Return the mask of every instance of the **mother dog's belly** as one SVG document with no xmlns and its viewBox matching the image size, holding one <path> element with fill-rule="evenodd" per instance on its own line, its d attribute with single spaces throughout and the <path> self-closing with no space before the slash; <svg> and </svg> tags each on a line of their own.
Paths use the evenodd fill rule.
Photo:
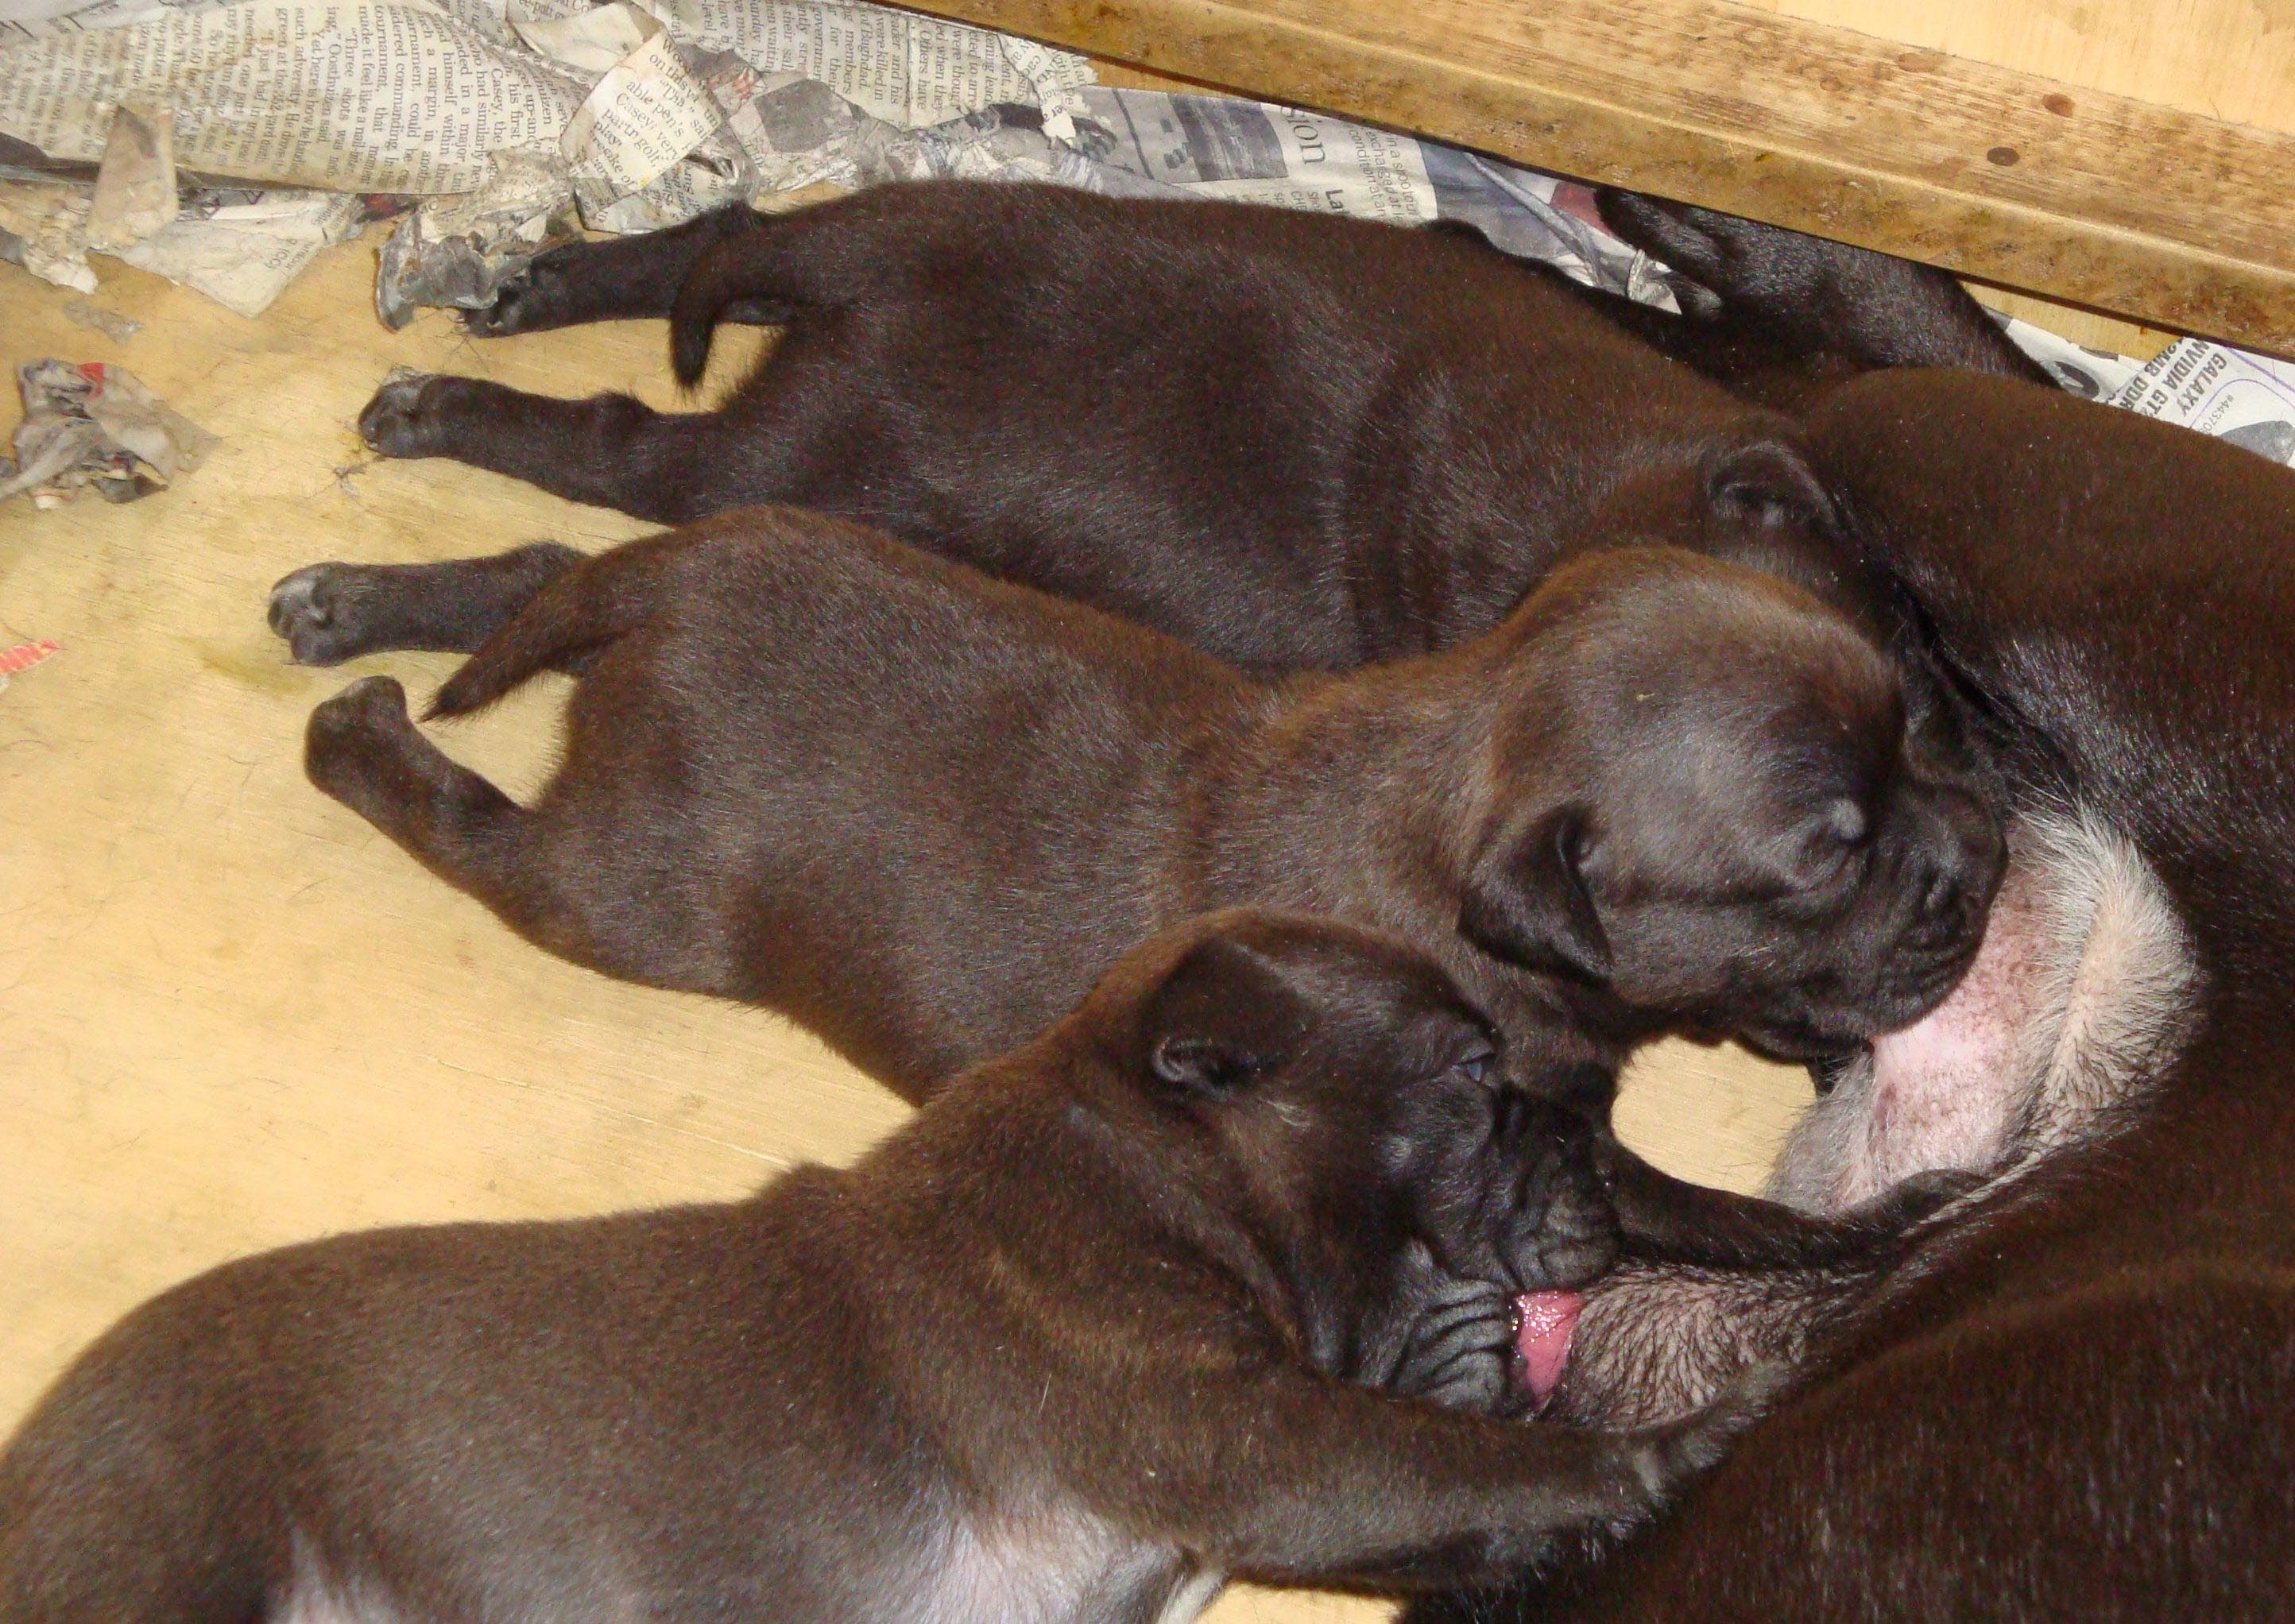
<svg viewBox="0 0 2295 1624">
<path fill-rule="evenodd" d="M 2188 936 L 2155 875 L 2124 838 L 2089 814 L 2026 813 L 2011 831 L 2011 864 L 1970 974 L 1941 1006 L 1915 1025 L 1883 1039 L 1804 1114 L 1784 1149 L 1768 1193 L 1824 1216 L 1853 1210 L 1913 1173 L 1952 1168 L 1988 1176 L 1964 1201 L 1973 1200 L 2095 1130 L 2101 1114 L 2135 1099 L 2185 1038 L 2199 979 Z M 1677 1418 L 1711 1400 L 1729 1382 L 1758 1362 L 1793 1366 L 1873 1277 L 1858 1264 L 1776 1269 L 1704 1268 L 1630 1260 L 1588 1288 L 1563 1346 L 1540 1351 L 1562 1368 L 1548 1414 L 1600 1425 L 1643 1425 Z"/>
<path fill-rule="evenodd" d="M 2187 935 L 2154 873 L 2125 838 L 2088 813 L 2027 814 L 2011 830 L 2011 863 L 1972 969 L 1943 1004 L 1915 1025 L 1880 1039 L 1803 1117 L 1783 1151 L 1768 1192 L 1778 1199 L 1824 1214 L 1838 1214 L 1879 1196 L 1908 1175 L 1940 1168 L 2010 1177 L 2048 1151 L 2084 1137 L 2102 1111 L 2128 1102 L 2169 1057 L 2186 1032 L 2198 978 Z"/>
</svg>

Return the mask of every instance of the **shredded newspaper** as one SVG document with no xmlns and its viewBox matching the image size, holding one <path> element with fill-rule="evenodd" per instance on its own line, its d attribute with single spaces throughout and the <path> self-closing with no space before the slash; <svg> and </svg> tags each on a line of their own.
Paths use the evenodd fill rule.
<svg viewBox="0 0 2295 1624">
<path fill-rule="evenodd" d="M 138 500 L 196 468 L 216 443 L 211 436 L 168 407 L 124 369 L 95 362 L 82 364 L 45 358 L 17 369 L 24 416 L 15 433 L 13 459 L 0 458 L 0 499 L 28 492 L 42 509 L 60 505 L 86 488 L 116 503 Z"/>
<path fill-rule="evenodd" d="M 110 254 L 200 290 L 245 314 L 257 314 L 313 256 L 381 212 L 398 216 L 380 257 L 376 308 L 395 327 L 425 306 L 483 307 L 532 256 L 577 233 L 656 230 L 735 201 L 770 208 L 793 194 L 926 177 L 1043 180 L 1114 194 L 1229 198 L 1403 224 L 1470 223 L 1504 251 L 1546 261 L 1607 290 L 1672 308 L 1666 268 L 1605 233 L 1584 186 L 1477 155 L 1301 110 L 1231 98 L 1102 87 L 1086 59 L 1025 40 L 848 0 L 0 0 L 0 256 L 81 293 L 95 287 L 88 253 Z M 2147 364 L 2077 346 L 2013 320 L 2005 330 L 2073 392 L 2223 437 L 2279 462 L 2295 461 L 2295 367 L 2203 340 L 2183 340 Z"/>
</svg>

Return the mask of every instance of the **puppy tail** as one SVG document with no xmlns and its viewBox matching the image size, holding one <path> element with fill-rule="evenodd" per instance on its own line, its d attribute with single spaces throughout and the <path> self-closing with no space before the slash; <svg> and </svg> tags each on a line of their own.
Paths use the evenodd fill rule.
<svg viewBox="0 0 2295 1624">
<path fill-rule="evenodd" d="M 779 218 L 759 217 L 755 229 L 721 241 L 695 259 L 679 289 L 671 314 L 671 356 L 674 373 L 680 386 L 690 390 L 698 384 L 706 368 L 716 326 L 722 320 L 757 325 L 784 325 L 800 307 L 821 301 L 803 251 L 794 251 L 790 239 L 818 235 L 802 213 Z"/>
<path fill-rule="evenodd" d="M 441 687 L 425 713 L 426 720 L 462 716 L 491 704 L 543 669 L 584 670 L 597 653 L 648 622 L 655 604 L 650 578 L 665 546 L 674 546 L 680 539 L 673 535 L 633 542 L 575 567 L 559 576 L 494 634 Z"/>
</svg>

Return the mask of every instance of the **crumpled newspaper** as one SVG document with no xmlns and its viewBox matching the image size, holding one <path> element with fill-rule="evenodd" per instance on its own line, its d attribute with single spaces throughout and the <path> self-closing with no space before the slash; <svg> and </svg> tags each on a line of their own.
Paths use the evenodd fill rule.
<svg viewBox="0 0 2295 1624">
<path fill-rule="evenodd" d="M 183 184 L 174 159 L 172 109 L 123 106 L 112 110 L 100 166 L 93 179 L 11 167 L 0 181 L 0 254 L 50 282 L 90 293 L 97 284 L 86 254 L 101 251 L 206 294 L 243 316 L 258 316 L 322 249 L 349 236 L 365 216 L 362 200 L 338 192 L 305 189 L 229 188 Z"/>
<path fill-rule="evenodd" d="M 216 438 L 168 407 L 124 369 L 104 363 L 43 359 L 20 366 L 17 377 L 26 414 L 15 435 L 14 460 L 0 459 L 0 500 L 29 491 L 40 509 L 60 506 L 86 486 L 114 503 L 139 500 L 198 467 L 216 443 Z"/>
<path fill-rule="evenodd" d="M 812 128 L 829 116 L 852 135 L 932 127 L 1002 103 L 1029 106 L 1056 137 L 1066 132 L 1092 70 L 1084 58 L 964 25 L 846 0 L 33 0 L 0 22 L 0 252 L 46 279 L 90 291 L 87 249 L 112 252 L 210 292 L 249 314 L 278 290 L 251 273 L 233 286 L 222 269 L 234 253 L 266 266 L 282 261 L 279 243 L 250 241 L 251 222 L 214 215 L 170 222 L 166 186 L 179 167 L 188 184 L 234 180 L 290 196 L 383 194 L 447 200 L 402 224 L 377 303 L 387 317 L 418 302 L 479 303 L 573 210 L 593 230 L 655 230 L 716 207 L 808 184 L 795 170 L 824 167 Z M 528 195 L 537 166 L 556 160 L 557 196 L 539 205 Z M 364 216 L 349 211 L 323 224 L 338 240 Z"/>
<path fill-rule="evenodd" d="M 380 249 L 375 294 L 377 313 L 386 327 L 397 331 L 412 322 L 419 306 L 483 308 L 491 305 L 502 283 L 518 273 L 534 256 L 578 236 L 566 165 L 555 154 L 508 151 L 494 155 L 492 173 L 478 191 L 427 200 L 402 217 Z"/>
</svg>

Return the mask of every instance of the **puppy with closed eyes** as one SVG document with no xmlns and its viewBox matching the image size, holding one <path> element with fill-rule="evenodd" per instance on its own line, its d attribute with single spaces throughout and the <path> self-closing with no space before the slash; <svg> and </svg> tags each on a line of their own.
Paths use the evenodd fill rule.
<svg viewBox="0 0 2295 1624">
<path fill-rule="evenodd" d="M 1909 741 L 1897 669 L 1844 619 L 1776 578 L 1677 549 L 1618 549 L 1566 567 L 1498 631 L 1452 652 L 1340 676 L 1264 685 L 1149 630 L 981 575 L 821 515 L 752 509 L 582 559 L 560 548 L 417 568 L 322 566 L 282 583 L 274 617 L 299 613 L 315 572 L 336 603 L 357 603 L 366 648 L 489 636 L 437 696 L 433 714 L 466 714 L 551 665 L 581 671 L 563 764 L 533 807 L 519 807 L 414 730 L 396 681 L 371 677 L 318 708 L 307 731 L 312 779 L 542 946 L 619 977 L 762 1003 L 794 1016 L 911 1098 L 1040 1029 L 1134 943 L 1177 918 L 1229 904 L 1299 908 L 1394 932 L 1435 958 L 1503 1027 L 1548 1020 L 1557 1003 L 1620 1051 L 1662 1029 L 1736 1033 L 1784 1055 L 1831 1054 L 1914 1018 L 1945 995 L 1974 948 L 2001 857 L 1986 805 Z"/>
<path fill-rule="evenodd" d="M 359 431 L 385 457 L 448 457 L 667 524 L 764 502 L 808 507 L 880 527 L 920 548 L 1141 621 L 1256 672 L 1341 668 L 1442 649 L 1491 628 L 1569 551 L 1620 540 L 1668 543 L 1768 568 L 1862 614 L 1865 588 L 1832 541 L 1836 518 L 1787 418 L 1749 406 L 1638 341 L 1548 269 L 1505 257 L 1474 236 L 1227 202 L 1107 198 L 1049 185 L 931 182 L 887 185 L 781 216 L 734 207 L 662 233 L 559 249 L 540 257 L 468 325 L 487 337 L 620 317 L 671 317 L 677 376 L 698 379 L 718 321 L 770 322 L 786 331 L 754 375 L 711 412 L 658 414 L 625 394 L 555 401 L 471 377 L 394 377 L 361 412 Z M 298 657 L 324 661 L 332 650 L 316 624 Z"/>
<path fill-rule="evenodd" d="M 1235 912 L 1180 926 L 1124 959 L 1071 1018 L 961 1081 L 852 1170 L 799 1169 L 748 1201 L 572 1222 L 441 1226 L 342 1236 L 223 1266 L 131 1314 L 64 1375 L 0 1458 L 0 1620 L 8 1624 L 392 1618 L 1018 1621 L 1186 1620 L 1229 1574 L 1393 1586 L 1495 1578 L 1572 1527 L 1634 1522 L 1715 1457 L 1755 1400 L 1687 1424 L 1621 1436 L 1515 1423 L 1372 1390 L 1479 1365 L 1478 1408 L 1505 1408 L 1505 1347 L 1446 1352 L 1442 1305 L 1458 1284 L 1499 1294 L 1598 1272 L 1616 1239 L 1589 1158 L 1590 1122 L 1553 1098 L 1581 1093 L 1599 1051 L 1561 1022 L 1502 1037 L 1433 964 L 1393 941 L 1320 920 Z"/>
</svg>

